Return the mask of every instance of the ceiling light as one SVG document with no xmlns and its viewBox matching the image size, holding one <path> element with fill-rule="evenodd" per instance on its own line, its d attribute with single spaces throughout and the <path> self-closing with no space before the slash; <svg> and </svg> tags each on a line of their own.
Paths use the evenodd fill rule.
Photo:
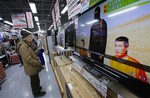
<svg viewBox="0 0 150 98">
<path fill-rule="evenodd" d="M 87 25 L 92 24 L 98 21 L 99 20 L 93 20 L 85 24 L 89 24 Z"/>
<path fill-rule="evenodd" d="M 11 25 L 12 25 L 14 24 L 8 21 L 4 21 L 4 23 Z"/>
<path fill-rule="evenodd" d="M 35 21 L 39 21 L 39 19 L 36 15 L 34 18 L 35 18 Z"/>
<path fill-rule="evenodd" d="M 81 27 L 82 25 L 82 27 L 86 25 L 82 24 Z"/>
<path fill-rule="evenodd" d="M 67 4 L 65 7 L 61 12 L 61 14 L 64 14 L 68 9 Z"/>
<path fill-rule="evenodd" d="M 37 13 L 37 11 L 35 3 L 29 3 L 30 7 L 32 11 L 32 13 Z"/>
<path fill-rule="evenodd" d="M 51 25 L 48 30 L 52 30 L 50 29 L 55 25 Z"/>
<path fill-rule="evenodd" d="M 21 29 L 24 31 L 26 31 L 26 29 Z"/>
<path fill-rule="evenodd" d="M 39 25 L 39 22 L 37 22 L 37 25 Z"/>
<path fill-rule="evenodd" d="M 1 18 L 0 16 L 0 20 L 4 20 Z"/>
<path fill-rule="evenodd" d="M 123 13 L 128 12 L 137 8 L 137 6 L 136 6 L 129 8 L 115 13 L 109 15 L 106 17 L 111 17 L 122 14 Z"/>
</svg>

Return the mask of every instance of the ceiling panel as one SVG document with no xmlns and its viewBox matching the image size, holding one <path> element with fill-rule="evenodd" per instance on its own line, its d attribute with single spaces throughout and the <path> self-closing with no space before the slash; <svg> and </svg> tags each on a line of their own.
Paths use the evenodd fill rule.
<svg viewBox="0 0 150 98">
<path fill-rule="evenodd" d="M 36 4 L 37 10 L 37 14 L 33 14 L 33 16 L 37 16 L 39 17 L 39 21 L 40 23 L 41 29 L 45 29 L 47 30 L 52 23 L 51 12 L 52 9 L 54 5 L 56 0 L 0 0 L 0 17 L 4 18 L 3 19 L 3 20 L 7 20 L 11 22 L 12 22 L 11 15 L 13 13 L 22 13 L 22 12 L 24 13 L 32 10 L 30 9 L 29 5 L 29 2 L 34 2 Z M 35 20 L 34 22 L 35 28 L 31 31 L 35 31 L 38 30 Z"/>
</svg>

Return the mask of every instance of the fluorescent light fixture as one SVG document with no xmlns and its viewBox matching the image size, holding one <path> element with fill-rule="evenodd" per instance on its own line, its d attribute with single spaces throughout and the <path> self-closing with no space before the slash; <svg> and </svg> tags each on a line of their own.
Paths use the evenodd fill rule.
<svg viewBox="0 0 150 98">
<path fill-rule="evenodd" d="M 82 24 L 81 27 L 82 25 L 82 27 L 86 25 Z"/>
<path fill-rule="evenodd" d="M 109 15 L 106 17 L 111 17 L 122 14 L 123 13 L 128 12 L 137 8 L 137 6 L 136 6 L 129 8 L 115 13 Z"/>
<path fill-rule="evenodd" d="M 35 23 L 38 25 L 39 25 L 39 22 Z"/>
<path fill-rule="evenodd" d="M 61 12 L 61 14 L 64 14 L 68 9 L 67 4 L 65 7 Z"/>
<path fill-rule="evenodd" d="M 4 23 L 11 25 L 12 25 L 14 24 L 8 21 L 4 21 Z"/>
<path fill-rule="evenodd" d="M 31 32 L 26 29 L 21 29 L 21 30 L 28 32 L 32 34 L 32 32 Z"/>
<path fill-rule="evenodd" d="M 40 25 L 38 25 L 38 28 L 40 28 Z"/>
<path fill-rule="evenodd" d="M 39 18 L 36 16 L 34 17 L 35 21 L 39 21 Z"/>
<path fill-rule="evenodd" d="M 87 25 L 92 24 L 98 21 L 99 20 L 93 20 L 85 24 L 89 24 Z"/>
<path fill-rule="evenodd" d="M 37 11 L 35 3 L 29 3 L 30 7 L 32 11 L 32 13 L 37 13 Z"/>
<path fill-rule="evenodd" d="M 0 16 L 0 20 L 4 20 L 1 18 Z"/>
<path fill-rule="evenodd" d="M 55 25 L 51 25 L 48 30 L 49 30 Z"/>
<path fill-rule="evenodd" d="M 21 29 L 24 31 L 26 31 L 26 29 Z"/>
</svg>

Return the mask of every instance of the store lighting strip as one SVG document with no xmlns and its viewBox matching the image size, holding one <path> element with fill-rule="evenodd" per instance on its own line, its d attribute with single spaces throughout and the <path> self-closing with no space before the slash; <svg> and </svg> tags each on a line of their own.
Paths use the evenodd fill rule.
<svg viewBox="0 0 150 98">
<path fill-rule="evenodd" d="M 8 21 L 4 21 L 4 23 L 11 25 L 12 25 L 14 24 Z"/>
<path fill-rule="evenodd" d="M 50 29 L 55 25 L 51 25 L 48 30 L 52 30 Z"/>
<path fill-rule="evenodd" d="M 0 16 L 0 20 L 4 20 L 1 18 Z"/>
<path fill-rule="evenodd" d="M 39 22 L 35 23 L 39 26 Z"/>
<path fill-rule="evenodd" d="M 37 11 L 35 3 L 29 3 L 30 7 L 32 11 L 32 13 L 37 13 Z"/>
<path fill-rule="evenodd" d="M 39 21 L 39 18 L 36 16 L 34 17 L 35 21 Z"/>
<path fill-rule="evenodd" d="M 67 4 L 65 7 L 61 12 L 61 14 L 64 14 L 68 9 Z"/>
<path fill-rule="evenodd" d="M 115 16 L 128 12 L 137 8 L 139 7 L 135 6 L 130 8 L 114 13 L 109 15 L 106 17 L 111 17 Z"/>
<path fill-rule="evenodd" d="M 82 25 L 82 27 L 86 25 L 82 24 L 81 27 Z"/>
<path fill-rule="evenodd" d="M 86 23 L 87 25 L 92 24 L 98 21 L 99 20 L 93 20 L 91 21 Z"/>
</svg>

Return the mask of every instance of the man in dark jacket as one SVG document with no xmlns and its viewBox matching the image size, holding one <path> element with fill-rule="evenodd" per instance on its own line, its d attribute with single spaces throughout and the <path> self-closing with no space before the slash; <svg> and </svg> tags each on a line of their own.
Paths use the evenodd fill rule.
<svg viewBox="0 0 150 98">
<path fill-rule="evenodd" d="M 107 40 L 107 24 L 105 20 L 100 18 L 100 7 L 96 7 L 94 14 L 94 20 L 97 20 L 97 22 L 96 22 L 91 26 L 90 41 L 89 50 L 93 51 L 94 52 L 100 53 L 101 55 L 105 55 L 106 44 Z M 91 53 L 90 57 L 93 59 L 102 63 L 104 62 L 104 57 L 100 57 L 99 55 L 92 53 Z"/>
<path fill-rule="evenodd" d="M 30 45 L 33 39 L 32 34 L 26 31 L 21 31 L 21 33 L 23 40 L 16 46 L 20 46 L 19 49 L 20 54 L 22 58 L 23 63 L 25 72 L 30 78 L 32 92 L 35 97 L 39 97 L 45 95 L 45 92 L 43 91 L 41 91 L 40 81 L 39 77 L 39 73 L 43 68 L 40 62 L 39 61 L 38 57 L 35 52 L 31 49 Z"/>
</svg>

